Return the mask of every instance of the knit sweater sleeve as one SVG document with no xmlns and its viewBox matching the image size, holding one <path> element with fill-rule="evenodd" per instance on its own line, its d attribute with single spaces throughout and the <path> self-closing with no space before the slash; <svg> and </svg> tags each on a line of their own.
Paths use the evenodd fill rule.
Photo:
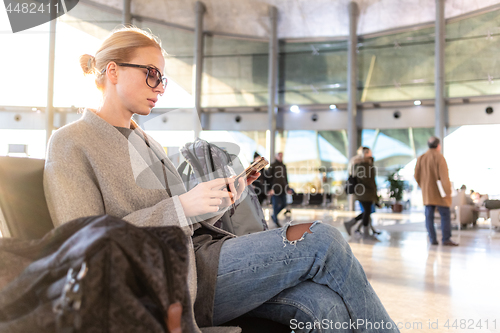
<svg viewBox="0 0 500 333">
<path fill-rule="evenodd" d="M 88 161 L 81 150 L 75 148 L 71 142 L 60 140 L 57 131 L 52 137 L 49 143 L 44 173 L 44 190 L 48 206 L 54 225 L 57 226 L 74 219 L 87 216 L 102 215 L 106 214 L 102 197 L 93 169 L 88 165 Z"/>
<path fill-rule="evenodd" d="M 182 227 L 188 236 L 192 234 L 192 228 L 185 215 L 178 196 L 171 197 L 160 200 L 145 208 L 135 209 L 117 203 L 118 198 L 136 194 L 123 192 L 118 183 L 114 186 L 99 183 L 95 168 L 87 155 L 89 148 L 81 145 L 73 140 L 73 136 L 79 137 L 74 132 L 56 131 L 51 138 L 47 155 L 44 174 L 44 189 L 51 217 L 55 227 L 71 220 L 82 217 L 109 214 L 119 217 L 137 226 L 155 226 L 174 225 Z M 124 200 L 124 202 L 146 200 L 146 198 L 136 197 L 132 200 Z M 108 171 L 100 170 L 101 174 Z"/>
<path fill-rule="evenodd" d="M 180 226 L 188 235 L 192 235 L 192 230 L 190 226 L 191 222 L 189 222 L 185 215 L 178 196 L 173 196 L 175 197 L 165 199 L 153 206 L 135 211 L 123 217 L 123 219 L 137 226 L 160 226 L 171 225 Z"/>
</svg>

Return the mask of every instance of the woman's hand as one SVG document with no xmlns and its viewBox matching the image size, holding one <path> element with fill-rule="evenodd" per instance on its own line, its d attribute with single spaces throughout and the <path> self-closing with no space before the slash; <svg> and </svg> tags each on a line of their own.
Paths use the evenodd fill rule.
<svg viewBox="0 0 500 333">
<path fill-rule="evenodd" d="M 234 178 L 221 178 L 205 182 L 199 184 L 189 191 L 179 196 L 179 199 L 183 208 L 185 216 L 190 217 L 210 213 L 214 213 L 220 210 L 220 208 L 229 206 L 236 197 L 233 193 L 239 193 L 238 200 L 244 187 L 245 186 L 238 186 L 241 188 L 241 192 L 237 192 L 234 188 Z M 226 184 L 230 186 L 232 193 L 227 191 Z M 239 185 L 243 182 L 242 178 Z"/>
<path fill-rule="evenodd" d="M 251 184 L 260 177 L 261 173 L 259 172 L 255 172 L 257 173 L 253 173 L 248 176 L 246 180 L 247 186 Z"/>
<path fill-rule="evenodd" d="M 233 182 L 229 183 L 230 193 L 232 194 L 236 194 L 229 200 L 225 199 L 221 206 L 223 208 L 225 208 L 229 206 L 238 200 L 239 200 L 246 186 L 245 184 L 245 180 L 241 177 L 239 178 L 236 190 L 234 182 L 235 182 L 235 176 L 230 177 L 232 178 L 228 178 Z M 223 189 L 226 190 L 227 192 L 227 189 Z"/>
</svg>

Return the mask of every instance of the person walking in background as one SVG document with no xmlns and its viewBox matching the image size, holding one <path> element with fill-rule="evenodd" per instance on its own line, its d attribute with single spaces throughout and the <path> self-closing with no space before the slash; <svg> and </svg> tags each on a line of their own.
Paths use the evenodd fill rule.
<svg viewBox="0 0 500 333">
<path fill-rule="evenodd" d="M 372 156 L 372 151 L 367 147 L 360 147 L 357 152 L 358 154 L 349 161 L 349 171 L 357 180 L 357 184 L 355 187 L 354 199 L 359 201 L 363 209 L 362 213 L 350 221 L 343 223 L 349 235 L 351 235 L 351 228 L 361 219 L 364 230 L 363 235 L 364 238 L 374 238 L 374 236 L 370 235 L 370 218 L 372 211 L 372 205 L 378 201 L 377 188 L 375 180 L 376 174 L 376 169 L 374 166 L 374 160 Z"/>
<path fill-rule="evenodd" d="M 268 195 L 272 196 L 271 200 L 273 208 L 273 213 L 272 218 L 277 227 L 281 227 L 278 221 L 278 214 L 285 208 L 287 204 L 286 195 L 287 193 L 291 194 L 293 192 L 288 187 L 287 169 L 283 162 L 283 152 L 276 153 L 276 159 L 270 166 L 268 170 L 267 185 L 269 190 Z"/>
<path fill-rule="evenodd" d="M 379 235 L 382 233 L 373 227 L 372 221 L 371 217 L 370 220 L 369 225 L 374 236 L 375 235 Z M 356 229 L 356 234 L 361 235 L 362 235 L 361 228 L 363 225 L 361 222 Z M 374 213 L 376 204 L 374 202 L 371 207 L 371 213 Z M 361 208 L 363 214 L 364 210 L 363 206 L 362 205 Z M 361 214 L 357 216 L 361 216 L 360 218 L 361 220 L 362 216 Z"/>
<path fill-rule="evenodd" d="M 425 206 L 425 221 L 429 239 L 432 245 L 439 245 L 434 225 L 434 215 L 436 206 L 441 217 L 442 241 L 443 245 L 448 246 L 457 246 L 459 245 L 451 240 L 451 231 L 450 208 L 452 200 L 451 195 L 451 183 L 449 178 L 447 162 L 441 152 L 440 138 L 432 137 L 428 141 L 428 151 L 419 157 L 416 164 L 414 177 L 422 191 L 423 198 L 423 202 Z M 441 182 L 445 196 L 443 197 L 440 192 L 438 181 Z"/>
<path fill-rule="evenodd" d="M 258 179 L 255 180 L 252 185 L 254 188 L 255 192 L 257 195 L 259 203 L 262 205 L 263 201 L 267 198 L 265 187 L 265 172 L 268 170 L 262 170 L 261 174 Z M 259 158 L 262 156 L 256 152 L 254 154 L 254 162 Z"/>
</svg>

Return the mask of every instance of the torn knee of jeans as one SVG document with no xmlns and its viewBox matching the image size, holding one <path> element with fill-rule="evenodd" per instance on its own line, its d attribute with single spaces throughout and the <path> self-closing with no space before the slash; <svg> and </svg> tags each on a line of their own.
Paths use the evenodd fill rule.
<svg viewBox="0 0 500 333">
<path fill-rule="evenodd" d="M 286 247 L 287 243 L 291 245 L 296 246 L 297 243 L 303 240 L 306 234 L 311 233 L 312 235 L 313 231 L 311 229 L 314 225 L 318 223 L 320 221 L 314 221 L 309 227 L 302 235 L 299 239 L 293 240 L 289 240 L 287 236 L 287 234 L 288 228 L 292 226 L 291 221 L 284 226 L 284 227 L 282 231 L 282 239 L 284 246 L 282 247 Z"/>
</svg>

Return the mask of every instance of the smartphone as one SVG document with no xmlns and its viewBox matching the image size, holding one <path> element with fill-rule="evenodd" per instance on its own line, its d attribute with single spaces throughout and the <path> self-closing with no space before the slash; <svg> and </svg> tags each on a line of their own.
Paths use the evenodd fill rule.
<svg viewBox="0 0 500 333">
<path fill-rule="evenodd" d="M 247 177 L 252 174 L 256 173 L 263 169 L 269 162 L 263 157 L 261 157 L 255 161 L 248 167 L 238 175 L 236 176 L 235 181 L 235 187 L 237 187 L 238 186 L 239 178 L 244 176 Z M 229 185 L 224 186 L 230 191 Z M 223 189 L 224 187 L 220 188 Z"/>
<path fill-rule="evenodd" d="M 268 163 L 268 161 L 263 157 L 261 157 L 255 161 L 248 167 L 237 176 L 235 182 L 237 182 L 239 178 L 243 176 L 247 177 L 250 175 L 258 172 L 265 167 Z"/>
</svg>

